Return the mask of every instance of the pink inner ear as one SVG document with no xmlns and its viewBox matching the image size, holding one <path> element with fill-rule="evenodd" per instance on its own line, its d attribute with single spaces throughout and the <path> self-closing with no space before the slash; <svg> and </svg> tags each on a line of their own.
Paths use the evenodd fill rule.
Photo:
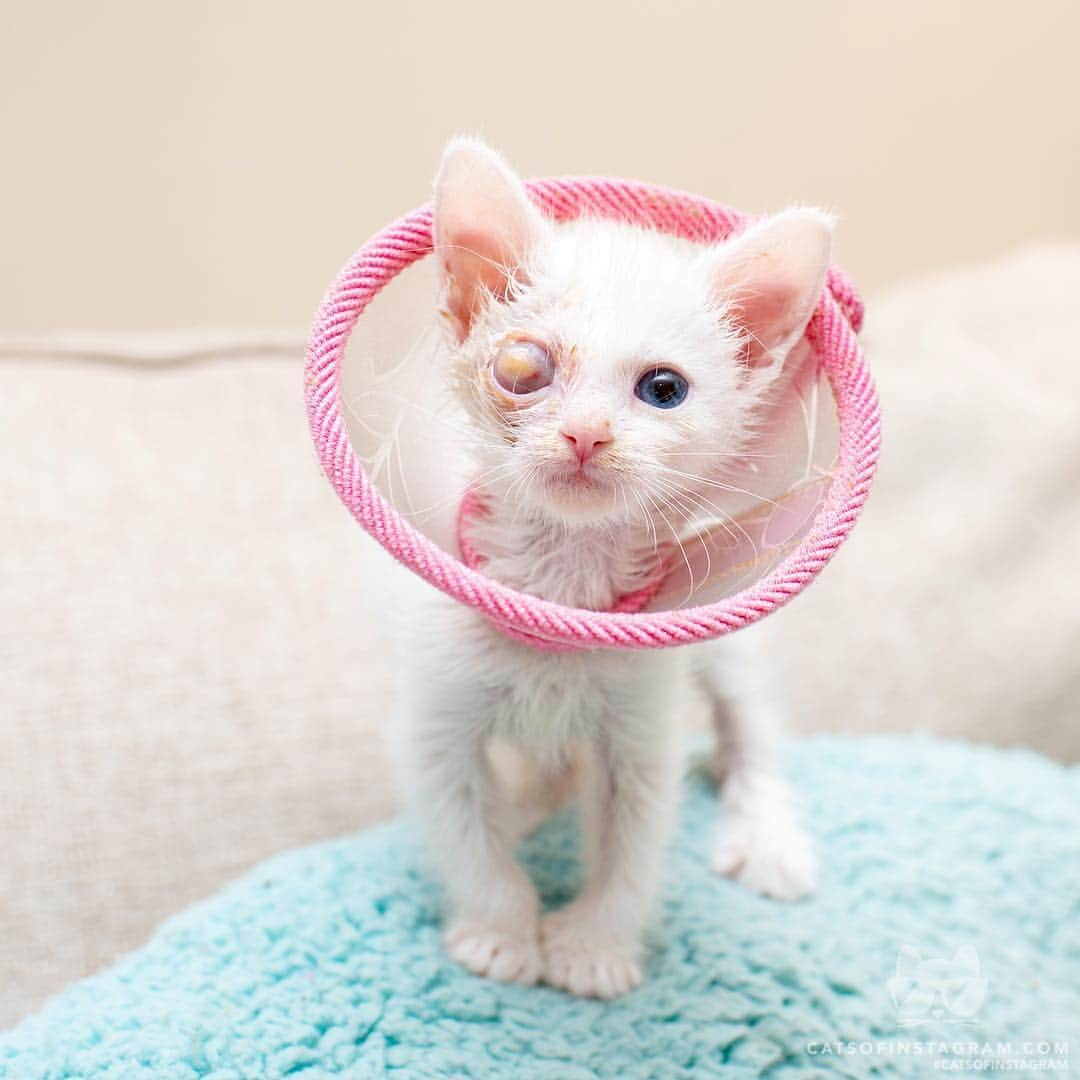
<svg viewBox="0 0 1080 1080">
<path fill-rule="evenodd" d="M 513 281 L 521 280 L 520 267 L 538 233 L 540 220 L 518 178 L 489 150 L 464 145 L 448 153 L 436 184 L 435 217 L 435 243 L 446 278 L 446 303 L 460 340 L 465 339 L 488 294 L 504 300 Z"/>
<path fill-rule="evenodd" d="M 831 220 L 818 210 L 789 210 L 751 226 L 745 233 L 721 248 L 714 266 L 716 297 L 726 308 L 731 322 L 747 337 L 746 360 L 750 367 L 780 366 L 802 335 L 823 287 L 831 245 Z"/>
<path fill-rule="evenodd" d="M 793 335 L 801 329 L 807 316 L 805 300 L 797 284 L 784 274 L 784 270 L 766 256 L 761 256 L 758 261 L 767 264 L 761 269 L 772 269 L 776 275 L 759 273 L 742 277 L 733 290 L 729 309 L 730 317 L 747 336 L 746 359 L 750 367 L 760 367 L 783 359 L 783 354 L 794 342 Z"/>
<path fill-rule="evenodd" d="M 446 239 L 443 257 L 443 265 L 448 278 L 447 301 L 449 312 L 459 326 L 461 338 L 466 335 L 487 291 L 499 299 L 505 298 L 513 268 L 512 262 L 491 235 L 478 230 L 465 229 Z"/>
</svg>

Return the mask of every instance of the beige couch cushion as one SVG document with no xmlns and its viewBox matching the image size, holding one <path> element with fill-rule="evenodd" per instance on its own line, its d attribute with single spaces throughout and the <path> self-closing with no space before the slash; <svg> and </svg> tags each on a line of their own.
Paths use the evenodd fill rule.
<svg viewBox="0 0 1080 1080">
<path fill-rule="evenodd" d="M 361 827 L 393 809 L 394 797 L 378 732 L 388 708 L 389 674 L 374 583 L 386 558 L 350 519 L 319 474 L 302 410 L 300 338 L 202 338 L 0 344 L 0 614 L 0 844 L 0 1024 L 12 1022 L 66 982 L 140 943 L 158 922 L 271 852 Z M 982 269 L 944 276 L 873 302 L 865 338 L 880 379 L 886 411 L 886 449 L 878 488 L 853 539 L 817 584 L 760 631 L 772 641 L 795 703 L 794 727 L 809 729 L 925 728 L 1004 743 L 1025 742 L 1067 759 L 1080 758 L 1080 583 L 1073 559 L 1080 528 L 1080 309 L 1080 250 L 1046 249 Z"/>
<path fill-rule="evenodd" d="M 768 627 L 786 664 L 800 724 L 809 728 L 842 727 L 850 730 L 925 729 L 1004 744 L 1025 744 L 1067 760 L 1080 760 L 1080 248 L 1034 249 L 986 267 L 941 275 L 882 297 L 870 305 L 863 339 L 882 392 L 885 437 L 879 475 L 862 522 L 819 582 Z"/>
<path fill-rule="evenodd" d="M 379 616 L 365 610 L 364 577 L 369 541 L 339 506 L 317 467 L 303 416 L 299 346 L 287 356 L 230 355 L 226 361 L 151 367 L 38 359 L 0 363 L 0 431 L 4 440 L 0 564 L 0 758 L 4 775 L 0 790 L 0 1023 L 13 1020 L 67 980 L 98 967 L 142 940 L 161 918 L 203 896 L 256 860 L 287 847 L 356 828 L 390 811 L 391 791 L 375 732 L 386 707 L 387 675 L 384 657 L 371 651 Z"/>
</svg>

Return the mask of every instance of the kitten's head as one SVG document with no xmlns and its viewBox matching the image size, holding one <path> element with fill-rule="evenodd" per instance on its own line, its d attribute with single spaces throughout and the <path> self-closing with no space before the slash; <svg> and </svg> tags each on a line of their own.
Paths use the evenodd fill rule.
<svg viewBox="0 0 1080 1080">
<path fill-rule="evenodd" d="M 723 245 L 701 246 L 629 225 L 590 218 L 555 225 L 533 206 L 520 180 L 496 153 L 477 141 L 460 139 L 449 144 L 436 179 L 434 237 L 441 278 L 442 312 L 452 341 L 455 381 L 477 428 L 477 444 L 488 483 L 512 491 L 519 505 L 568 524 L 605 523 L 652 516 L 657 508 L 684 506 L 695 477 L 715 476 L 744 452 L 761 404 L 816 306 L 829 260 L 832 220 L 817 210 L 790 210 L 763 221 Z"/>
</svg>

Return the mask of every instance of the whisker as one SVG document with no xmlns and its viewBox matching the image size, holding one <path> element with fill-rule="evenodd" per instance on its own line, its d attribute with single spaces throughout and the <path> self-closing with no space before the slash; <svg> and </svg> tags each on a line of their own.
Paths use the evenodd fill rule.
<svg viewBox="0 0 1080 1080">
<path fill-rule="evenodd" d="M 700 529 L 694 529 L 692 538 L 700 542 L 706 561 L 706 572 L 705 579 L 708 580 L 712 572 L 712 564 L 710 550 Z M 694 522 L 692 511 L 695 507 L 686 505 L 682 502 L 671 502 L 672 509 L 681 515 L 685 523 L 693 528 Z"/>
<path fill-rule="evenodd" d="M 699 534 L 710 519 L 715 520 L 733 541 L 738 543 L 738 537 L 730 526 L 734 526 L 751 547 L 756 558 L 759 553 L 757 545 L 753 538 L 736 518 L 700 494 L 666 480 L 658 481 L 670 496 L 692 500 L 699 510 L 704 513 L 704 519 L 699 527 Z"/>
<path fill-rule="evenodd" d="M 743 495 L 774 507 L 778 505 L 776 501 L 743 488 L 715 479 L 704 477 L 668 466 L 661 465 L 660 468 L 666 472 L 684 479 L 707 485 L 730 493 Z"/>
<path fill-rule="evenodd" d="M 688 572 L 689 580 L 689 586 L 688 591 L 682 602 L 687 604 L 692 597 L 695 590 L 695 580 L 692 565 L 680 538 L 673 526 L 658 504 L 648 495 L 643 493 L 645 497 L 654 508 L 666 525 L 679 549 Z"/>
<path fill-rule="evenodd" d="M 665 451 L 664 457 L 717 457 L 728 460 L 734 463 L 743 460 L 751 458 L 758 459 L 777 459 L 783 455 L 743 451 Z"/>
</svg>

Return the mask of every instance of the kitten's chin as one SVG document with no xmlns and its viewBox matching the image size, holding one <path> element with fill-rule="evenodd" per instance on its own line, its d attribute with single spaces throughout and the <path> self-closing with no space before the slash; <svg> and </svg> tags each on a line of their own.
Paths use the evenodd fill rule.
<svg viewBox="0 0 1080 1080">
<path fill-rule="evenodd" d="M 612 483 L 594 479 L 585 479 L 579 475 L 570 476 L 554 475 L 543 486 L 541 499 L 544 512 L 568 525 L 593 525 L 606 523 L 621 517 L 622 505 L 615 487 Z"/>
</svg>

